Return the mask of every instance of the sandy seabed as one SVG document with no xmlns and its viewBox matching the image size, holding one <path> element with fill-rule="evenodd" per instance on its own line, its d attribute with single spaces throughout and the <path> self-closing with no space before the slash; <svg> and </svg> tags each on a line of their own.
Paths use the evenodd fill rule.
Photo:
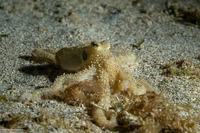
<svg viewBox="0 0 200 133">
<path fill-rule="evenodd" d="M 173 17 L 166 13 L 164 3 L 157 0 L 151 2 L 148 0 L 144 0 L 138 3 L 128 0 L 114 0 L 101 1 L 95 0 L 75 0 L 71 1 L 57 0 L 43 0 L 39 1 L 35 0 L 1 0 L 0 3 L 0 93 L 0 129 L 11 128 L 21 128 L 25 131 L 42 132 L 46 131 L 51 132 L 83 132 L 87 131 L 88 125 L 92 128 L 94 132 L 111 132 L 102 129 L 93 123 L 84 106 L 77 107 L 53 100 L 46 99 L 38 102 L 26 103 L 16 101 L 16 99 L 22 92 L 35 90 L 44 87 L 51 86 L 59 71 L 57 66 L 45 64 L 40 64 L 30 61 L 31 51 L 37 48 L 49 48 L 58 49 L 64 47 L 74 46 L 93 41 L 109 40 L 112 48 L 122 48 L 129 49 L 139 57 L 138 68 L 132 73 L 136 77 L 145 78 L 155 89 L 171 102 L 177 104 L 192 104 L 190 105 L 200 111 L 200 104 L 199 100 L 200 94 L 200 79 L 199 77 L 168 75 L 163 74 L 162 66 L 177 60 L 184 60 L 192 64 L 200 64 L 200 28 L 196 25 L 187 25 L 175 21 Z M 13 124 L 6 124 L 6 121 L 12 118 L 13 122 L 19 121 L 19 123 Z M 198 0 L 194 0 L 192 4 L 194 7 L 200 5 Z M 139 49 L 134 46 L 144 40 Z M 22 115 L 22 117 L 17 116 Z"/>
</svg>

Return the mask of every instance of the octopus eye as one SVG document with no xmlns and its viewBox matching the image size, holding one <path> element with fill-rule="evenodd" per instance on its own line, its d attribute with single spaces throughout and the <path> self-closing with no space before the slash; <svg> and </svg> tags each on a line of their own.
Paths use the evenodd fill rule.
<svg viewBox="0 0 200 133">
<path fill-rule="evenodd" d="M 87 52 L 85 49 L 82 54 L 82 57 L 84 61 L 87 60 L 88 57 Z"/>
<path fill-rule="evenodd" d="M 95 47 L 98 47 L 99 46 L 97 42 L 93 41 L 95 42 L 91 42 L 91 45 Z"/>
</svg>

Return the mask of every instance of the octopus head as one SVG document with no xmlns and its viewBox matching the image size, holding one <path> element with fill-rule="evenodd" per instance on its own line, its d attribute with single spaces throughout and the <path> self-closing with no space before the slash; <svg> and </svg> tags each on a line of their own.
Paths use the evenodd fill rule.
<svg viewBox="0 0 200 133">
<path fill-rule="evenodd" d="M 63 69 L 71 71 L 79 71 L 83 66 L 85 61 L 89 60 L 87 59 L 93 56 L 101 53 L 104 54 L 105 52 L 109 52 L 110 47 L 110 43 L 108 41 L 96 42 L 98 41 L 94 41 L 88 44 L 84 44 L 86 45 L 82 47 L 75 47 L 67 48 L 63 48 L 56 53 L 56 60 L 57 62 Z"/>
<path fill-rule="evenodd" d="M 107 51 L 110 49 L 110 43 L 109 42 L 104 40 L 105 41 L 100 42 L 94 41 L 90 43 L 91 50 L 96 52 Z"/>
</svg>

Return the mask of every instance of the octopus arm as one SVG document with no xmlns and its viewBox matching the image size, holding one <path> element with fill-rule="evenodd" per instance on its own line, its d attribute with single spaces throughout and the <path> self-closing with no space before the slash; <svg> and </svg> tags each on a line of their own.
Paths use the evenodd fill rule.
<svg viewBox="0 0 200 133">
<path fill-rule="evenodd" d="M 69 88 L 67 87 L 69 86 L 78 82 L 79 82 L 83 81 L 87 79 L 88 80 L 92 80 L 94 75 L 95 75 L 95 68 L 89 68 L 91 69 L 86 69 L 75 74 L 64 74 L 56 78 L 53 85 L 50 87 L 44 88 L 37 90 L 32 93 L 31 94 L 26 92 L 20 97 L 20 101 L 38 101 L 42 98 L 40 97 L 49 97 L 56 96 L 60 97 L 60 94 L 64 93 L 65 89 Z"/>
<path fill-rule="evenodd" d="M 129 70 L 130 68 L 134 70 L 137 68 L 138 64 L 137 61 L 138 63 L 138 57 L 134 54 L 130 52 L 125 52 L 118 54 L 114 55 L 116 62 L 118 62 L 118 64 L 120 64 L 122 69 L 124 69 Z"/>
<path fill-rule="evenodd" d="M 119 74 L 118 75 L 119 83 L 118 81 L 118 86 L 115 90 L 115 93 L 118 93 L 122 91 L 126 91 L 130 94 L 137 95 L 142 95 L 146 93 L 147 92 L 152 92 L 154 91 L 153 87 L 144 80 L 134 78 L 131 74 L 124 70 L 121 70 Z"/>
<path fill-rule="evenodd" d="M 92 114 L 95 121 L 99 126 L 112 130 L 117 126 L 117 122 L 116 115 L 113 114 L 108 111 L 111 106 L 111 98 L 110 100 L 111 95 L 109 81 L 108 83 L 109 79 L 107 73 L 106 74 L 105 70 L 101 70 L 100 75 L 99 73 L 100 78 L 99 83 L 100 84 L 102 89 L 101 90 L 103 91 L 101 95 L 100 96 L 99 100 L 96 107 L 95 105 L 94 108 L 94 109 Z"/>
</svg>

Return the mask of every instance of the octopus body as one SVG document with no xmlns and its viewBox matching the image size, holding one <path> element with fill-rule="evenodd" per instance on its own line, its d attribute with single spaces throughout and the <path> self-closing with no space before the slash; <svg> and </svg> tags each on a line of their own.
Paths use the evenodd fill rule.
<svg viewBox="0 0 200 133">
<path fill-rule="evenodd" d="M 54 84 L 50 87 L 37 90 L 30 95 L 32 96 L 26 94 L 22 95 L 22 98 L 28 100 L 38 100 L 42 97 L 50 97 L 54 95 L 61 97 L 65 101 L 69 103 L 74 103 L 78 101 L 87 104 L 91 104 L 91 100 L 96 105 L 93 108 L 92 116 L 98 125 L 105 128 L 112 129 L 117 126 L 116 116 L 112 115 L 107 115 L 107 111 L 111 106 L 111 95 L 118 94 L 122 91 L 126 91 L 130 94 L 136 95 L 140 95 L 144 94 L 148 91 L 153 91 L 150 89 L 141 82 L 137 80 L 129 73 L 123 67 L 124 64 L 130 65 L 134 64 L 137 58 L 134 54 L 128 53 L 121 55 L 113 55 L 110 51 L 110 44 L 108 41 L 104 41 L 100 42 L 95 41 L 81 47 L 63 48 L 61 50 L 57 51 L 46 49 L 39 49 L 33 50 L 33 54 L 41 57 L 48 58 L 53 63 L 60 65 L 63 69 L 77 72 L 74 74 L 64 74 L 56 78 Z M 92 96 L 88 96 L 89 93 Z"/>
<path fill-rule="evenodd" d="M 95 41 L 80 47 L 63 48 L 58 51 L 46 49 L 35 49 L 32 53 L 37 56 L 49 59 L 53 63 L 61 66 L 65 70 L 75 71 L 77 73 L 69 74 L 65 74 L 58 76 L 51 87 L 39 89 L 30 94 L 24 93 L 21 97 L 22 100 L 33 100 L 31 101 L 39 100 L 43 97 L 50 97 L 57 96 L 67 103 L 73 104 L 82 103 L 91 108 L 92 112 L 91 113 L 94 120 L 100 127 L 106 128 L 112 130 L 121 125 L 119 124 L 127 120 L 130 126 L 131 120 L 134 127 L 141 127 L 144 125 L 151 127 L 151 131 L 155 130 L 160 131 L 164 127 L 169 125 L 167 123 L 160 126 L 158 123 L 159 120 L 153 120 L 156 115 L 161 116 L 159 111 L 161 106 L 164 106 L 164 102 L 158 98 L 152 87 L 146 81 L 134 78 L 126 68 L 128 66 L 133 66 L 138 58 L 130 52 L 119 54 L 113 54 L 110 50 L 110 43 L 106 41 L 99 42 Z M 175 119 L 165 120 L 169 118 L 167 114 L 161 119 L 172 122 Z M 147 127 L 140 128 L 141 131 L 146 131 Z M 150 112 L 148 113 L 144 113 L 145 110 Z M 137 112 L 138 108 L 142 109 Z M 169 106 L 168 102 L 165 106 Z M 128 119 L 132 117 L 132 120 Z"/>
</svg>

